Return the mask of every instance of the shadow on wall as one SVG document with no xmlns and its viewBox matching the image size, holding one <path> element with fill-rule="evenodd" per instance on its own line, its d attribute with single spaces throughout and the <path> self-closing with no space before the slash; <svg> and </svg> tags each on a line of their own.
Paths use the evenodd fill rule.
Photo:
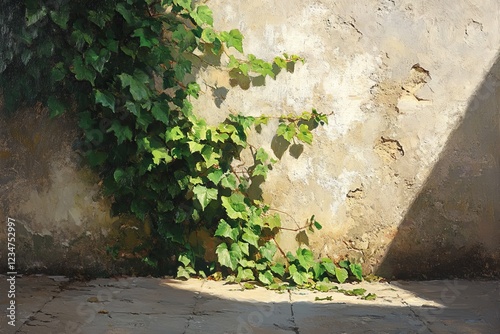
<svg viewBox="0 0 500 334">
<path fill-rule="evenodd" d="M 400 224 L 396 235 L 376 273 L 385 277 L 430 279 L 448 277 L 459 277 L 500 276 L 500 70 L 500 54 L 482 83 L 472 98 L 461 124 L 453 132 L 428 178 Z"/>
</svg>

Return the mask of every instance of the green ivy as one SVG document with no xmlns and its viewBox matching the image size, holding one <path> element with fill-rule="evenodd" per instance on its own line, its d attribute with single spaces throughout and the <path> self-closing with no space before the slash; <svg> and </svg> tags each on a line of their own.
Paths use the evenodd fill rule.
<svg viewBox="0 0 500 334">
<path fill-rule="evenodd" d="M 287 281 L 300 286 L 333 280 L 344 283 L 349 277 L 362 280 L 360 265 L 344 262 L 336 263 L 327 258 L 317 260 L 310 250 L 301 247 L 295 254 L 282 252 L 276 236 L 282 229 L 280 216 L 260 199 L 249 196 L 249 188 L 256 177 L 265 178 L 276 162 L 265 149 L 249 146 L 247 139 L 252 128 L 268 123 L 270 117 L 231 115 L 219 125 L 209 125 L 193 111 L 191 101 L 200 95 L 200 87 L 189 75 L 203 60 L 199 53 L 220 57 L 234 49 L 228 57 L 227 69 L 233 76 L 274 78 L 282 70 L 287 70 L 302 58 L 295 55 L 276 56 L 271 63 L 252 55 L 236 57 L 243 54 L 243 36 L 238 29 L 219 32 L 214 29 L 212 11 L 205 5 L 186 0 L 78 0 L 51 0 L 41 1 L 23 0 L 21 13 L 25 12 L 24 22 L 7 31 L 15 37 L 16 43 L 8 51 L 7 64 L 0 64 L 0 84 L 7 109 L 12 111 L 24 104 L 39 102 L 48 107 L 51 116 L 56 117 L 70 110 L 77 113 L 82 134 L 79 143 L 89 165 L 100 173 L 103 194 L 112 199 L 112 214 L 117 215 L 132 215 L 153 225 L 152 245 L 144 261 L 155 266 L 168 254 L 174 253 L 179 264 L 177 276 L 186 278 L 195 275 L 221 277 L 236 281 L 258 281 L 274 289 Z M 278 117 L 277 135 L 289 142 L 313 143 L 313 128 L 328 122 L 328 115 L 314 111 Z M 215 262 L 207 261 L 202 252 L 189 243 L 190 233 L 201 229 L 208 230 L 216 241 Z M 255 163 L 242 174 L 233 164 L 247 148 L 252 151 Z M 313 217 L 299 231 L 321 229 L 321 225 Z"/>
</svg>

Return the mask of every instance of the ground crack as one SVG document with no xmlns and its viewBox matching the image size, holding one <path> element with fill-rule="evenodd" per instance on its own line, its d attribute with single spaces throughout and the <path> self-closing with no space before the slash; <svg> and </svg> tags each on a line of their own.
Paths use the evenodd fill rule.
<svg viewBox="0 0 500 334">
<path fill-rule="evenodd" d="M 293 307 L 294 305 L 293 306 L 292 296 L 290 291 L 288 291 L 289 295 L 290 308 L 291 312 L 291 320 L 293 327 L 290 327 L 290 331 L 291 330 L 296 334 L 300 334 L 299 328 L 296 323 L 295 320 L 295 315 Z"/>
<path fill-rule="evenodd" d="M 398 299 L 399 297 L 402 303 L 402 304 L 409 308 L 409 309 L 415 318 L 420 322 L 422 326 L 420 330 L 416 333 L 418 334 L 422 333 L 426 328 L 429 333 L 434 333 L 427 325 L 425 321 L 417 314 L 410 304 L 405 301 L 404 298 L 400 297 L 398 293 Z"/>
</svg>

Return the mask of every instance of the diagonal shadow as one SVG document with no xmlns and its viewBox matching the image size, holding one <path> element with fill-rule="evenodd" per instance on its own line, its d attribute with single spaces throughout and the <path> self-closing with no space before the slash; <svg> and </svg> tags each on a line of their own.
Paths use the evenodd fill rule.
<svg viewBox="0 0 500 334">
<path fill-rule="evenodd" d="M 491 277 L 500 275 L 500 76 L 500 55 L 497 55 L 496 61 L 471 99 L 462 122 L 451 134 L 444 149 L 421 190 L 414 200 L 398 228 L 397 233 L 376 273 L 385 277 L 429 279 L 451 277 Z"/>
<path fill-rule="evenodd" d="M 221 282 L 193 280 L 182 282 L 168 279 L 131 277 L 125 278 L 98 279 L 86 282 L 69 282 L 63 277 L 25 276 L 16 280 L 16 298 L 15 302 L 16 318 L 15 326 L 8 325 L 9 317 L 4 315 L 0 319 L 0 333 L 47 334 L 51 333 L 116 334 L 203 334 L 207 333 L 248 334 L 279 334 L 312 333 L 324 334 L 399 333 L 427 334 L 434 333 L 496 333 L 500 325 L 499 308 L 495 307 L 496 293 L 500 292 L 493 282 L 475 282 L 468 284 L 464 281 L 381 283 L 376 285 L 364 284 L 364 288 L 377 293 L 377 300 L 368 301 L 334 292 L 318 292 L 303 290 L 292 290 L 281 294 L 261 288 L 242 291 L 239 285 L 226 285 Z M 0 308 L 10 315 L 8 297 L 3 293 L 0 297 Z M 2 279 L 0 285 L 1 291 L 7 291 L 10 283 Z M 404 290 L 419 291 L 421 298 Z"/>
</svg>

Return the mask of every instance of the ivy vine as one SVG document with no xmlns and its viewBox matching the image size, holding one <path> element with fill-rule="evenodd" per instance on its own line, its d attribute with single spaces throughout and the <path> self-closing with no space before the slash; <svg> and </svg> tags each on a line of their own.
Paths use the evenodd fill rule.
<svg viewBox="0 0 500 334">
<path fill-rule="evenodd" d="M 189 0 L 78 0 L 22 0 L 16 7 L 16 13 L 24 16 L 24 20 L 9 17 L 11 23 L 7 31 L 13 42 L 5 49 L 0 49 L 5 56 L 0 67 L 0 85 L 6 109 L 12 111 L 21 105 L 39 102 L 48 107 L 51 116 L 56 117 L 70 110 L 77 113 L 82 135 L 77 148 L 83 153 L 89 165 L 98 172 L 102 180 L 102 193 L 112 199 L 112 214 L 117 215 L 132 215 L 154 226 L 149 256 L 143 259 L 155 266 L 170 254 L 174 254 L 178 263 L 177 276 L 186 278 L 194 275 L 224 277 L 234 281 L 258 281 L 267 286 L 278 289 L 285 282 L 308 287 L 319 281 L 345 281 L 350 277 L 362 280 L 361 266 L 345 261 L 337 264 L 328 258 L 317 260 L 310 249 L 300 248 L 293 254 L 283 252 L 275 236 L 282 230 L 280 214 L 258 198 L 249 195 L 249 186 L 256 177 L 265 178 L 276 161 L 264 149 L 250 146 L 247 140 L 250 129 L 269 123 L 269 116 L 254 117 L 232 114 L 221 124 L 210 125 L 193 111 L 192 100 L 198 98 L 201 89 L 191 74 L 206 54 L 227 58 L 227 70 L 234 76 L 258 76 L 274 78 L 280 71 L 304 59 L 295 55 L 276 56 L 270 63 L 253 55 L 243 56 L 243 36 L 238 29 L 219 32 L 214 29 L 212 11 L 208 6 Z M 313 110 L 299 115 L 285 115 L 279 118 L 277 134 L 289 142 L 313 143 L 313 128 L 328 122 L 328 115 Z M 207 261 L 203 253 L 188 243 L 189 233 L 200 229 L 208 230 L 216 240 L 215 261 Z M 255 162 L 243 171 L 234 167 L 242 152 L 250 148 Z M 314 216 L 301 229 L 322 229 Z"/>
</svg>

